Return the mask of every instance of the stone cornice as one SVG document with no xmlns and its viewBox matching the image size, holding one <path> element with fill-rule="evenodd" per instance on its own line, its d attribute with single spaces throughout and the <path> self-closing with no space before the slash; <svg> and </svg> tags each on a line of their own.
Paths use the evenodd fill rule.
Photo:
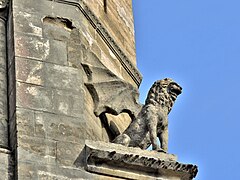
<svg viewBox="0 0 240 180">
<path fill-rule="evenodd" d="M 142 76 L 135 66 L 133 65 L 129 59 L 121 49 L 110 35 L 106 29 L 99 20 L 89 8 L 82 0 L 78 0 L 76 3 L 76 0 L 54 0 L 55 2 L 70 5 L 77 7 L 83 14 L 92 26 L 104 41 L 114 54 L 127 72 L 138 86 L 140 85 L 142 78 Z M 51 0 L 48 1 L 54 1 L 53 0 Z"/>
</svg>

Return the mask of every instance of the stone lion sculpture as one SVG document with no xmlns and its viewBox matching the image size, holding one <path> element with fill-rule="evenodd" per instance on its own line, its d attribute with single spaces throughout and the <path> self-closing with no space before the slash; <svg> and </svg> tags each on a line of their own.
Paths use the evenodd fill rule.
<svg viewBox="0 0 240 180">
<path fill-rule="evenodd" d="M 171 110 L 176 99 L 178 95 L 182 93 L 182 88 L 175 82 L 169 78 L 164 78 L 166 79 L 156 81 L 152 86 L 149 91 L 146 101 L 137 117 L 122 134 L 116 137 L 113 142 L 127 146 L 134 147 L 139 147 L 142 149 L 147 149 L 151 144 L 154 150 L 166 152 L 168 151 L 168 115 Z M 159 138 L 161 147 L 157 142 L 158 137 Z"/>
</svg>

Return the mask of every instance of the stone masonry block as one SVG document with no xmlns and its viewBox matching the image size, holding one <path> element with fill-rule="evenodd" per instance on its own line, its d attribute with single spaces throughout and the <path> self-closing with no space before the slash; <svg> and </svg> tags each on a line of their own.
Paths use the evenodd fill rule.
<svg viewBox="0 0 240 180">
<path fill-rule="evenodd" d="M 32 60 L 30 59 L 20 58 L 16 58 L 16 79 L 19 81 L 37 85 L 55 88 L 62 89 L 64 89 L 72 91 L 76 91 L 76 92 L 80 90 L 80 86 L 83 85 L 82 75 L 81 71 L 71 67 L 66 66 L 62 66 L 54 64 L 37 61 Z"/>
<path fill-rule="evenodd" d="M 9 167 L 9 157 L 10 157 L 8 153 L 0 152 L 0 163 L 1 161 L 0 166 L 0 180 L 8 180 L 10 176 Z M 0 150 L 1 152 L 1 148 Z"/>
<path fill-rule="evenodd" d="M 29 136 L 18 135 L 18 150 L 17 148 L 18 154 L 18 160 L 24 162 L 34 162 L 40 164 L 55 164 L 56 156 L 56 141 L 40 138 Z"/>
<path fill-rule="evenodd" d="M 16 11 L 15 18 L 14 16 L 15 24 L 14 28 L 15 32 L 21 32 L 31 34 L 42 37 L 42 25 L 41 16 L 37 15 L 38 14 L 29 13 L 29 11 Z"/>
<path fill-rule="evenodd" d="M 19 161 L 18 164 L 19 164 L 18 169 L 19 174 L 18 176 L 18 180 L 69 180 L 71 179 L 76 180 L 80 180 L 93 179 L 96 177 L 85 171 L 84 170 L 72 167 L 65 167 L 50 165 L 41 165 L 37 163 L 31 162 L 23 162 Z M 101 179 L 99 180 L 105 180 L 103 179 L 105 178 Z"/>
<path fill-rule="evenodd" d="M 77 143 L 63 142 L 57 142 L 57 160 L 59 164 L 66 166 L 76 166 L 73 164 L 79 163 L 77 164 L 82 164 L 84 160 L 84 158 L 83 156 L 79 154 L 80 151 L 81 153 L 84 147 L 85 141 L 86 140 L 82 140 L 80 143 L 76 144 Z"/>
<path fill-rule="evenodd" d="M 0 173 L 1 177 L 0 175 L 0 180 L 8 180 L 9 178 L 9 173 L 7 167 L 6 169 L 7 166 L 5 168 L 5 169 L 1 169 L 0 167 Z"/>
<path fill-rule="evenodd" d="M 17 100 L 16 98 L 16 103 L 17 107 L 27 108 L 40 110 L 45 111 L 53 111 L 53 93 L 52 89 L 45 88 L 24 83 L 17 82 L 17 85 L 16 90 L 17 90 L 16 94 Z"/>
<path fill-rule="evenodd" d="M 54 18 L 44 18 L 43 21 L 43 36 L 49 39 L 54 39 L 60 41 L 66 41 L 70 38 L 71 30 L 71 29 L 67 27 L 64 23 L 61 23 L 61 19 L 59 18 L 58 20 L 56 17 L 56 22 Z"/>
<path fill-rule="evenodd" d="M 36 110 L 43 111 L 60 114 L 66 115 L 74 117 L 81 117 L 82 113 L 81 108 L 82 110 L 83 104 L 83 99 L 84 95 L 83 91 L 79 92 L 74 92 L 73 90 L 70 94 L 69 92 L 71 91 L 63 90 L 59 90 L 45 87 L 37 86 L 30 84 L 23 83 L 19 82 L 17 82 L 17 91 L 16 96 L 17 98 L 16 103 L 17 107 L 28 108 Z"/>
<path fill-rule="evenodd" d="M 16 114 L 16 120 L 18 133 L 19 135 L 23 135 L 34 136 L 34 124 L 35 126 L 34 119 L 34 111 L 28 109 L 18 108 L 17 107 Z"/>
<path fill-rule="evenodd" d="M 38 15 L 39 16 L 44 13 L 50 13 L 53 5 L 56 3 L 47 1 L 44 0 L 40 2 L 42 3 L 36 3 L 36 1 L 30 0 L 23 0 L 25 1 L 19 0 L 14 0 L 12 4 L 13 8 L 14 18 L 18 12 L 24 12 L 22 13 L 27 15 L 26 16 L 30 16 L 28 14 L 32 14 Z M 26 14 L 26 12 L 29 13 L 27 14 Z"/>
<path fill-rule="evenodd" d="M 4 56 L 5 57 L 0 56 L 0 80 L 4 82 L 0 82 L 3 83 L 7 84 L 6 83 L 6 77 L 7 75 L 6 68 L 7 70 L 6 65 L 6 57 Z"/>
<path fill-rule="evenodd" d="M 82 67 L 81 62 L 84 57 L 86 53 L 85 47 L 82 45 L 77 44 L 73 43 L 69 43 L 68 46 L 68 61 L 70 65 L 71 66 L 76 68 L 80 68 Z"/>
<path fill-rule="evenodd" d="M 37 179 L 36 170 L 37 172 L 36 165 L 37 167 L 36 163 L 28 162 L 18 162 L 18 168 L 17 166 L 18 170 L 17 168 L 18 172 L 18 179 L 21 180 L 28 180 Z"/>
<path fill-rule="evenodd" d="M 2 38 L 0 38 L 0 57 L 4 57 L 5 60 L 6 57 L 6 40 Z M 0 36 L 5 37 L 5 34 L 0 34 Z M 2 62 L 7 63 L 5 61 Z"/>
<path fill-rule="evenodd" d="M 81 142 L 81 139 L 84 139 L 85 135 L 85 122 L 82 122 L 84 118 L 75 118 L 62 115 L 53 114 L 44 112 L 41 112 L 35 111 L 35 119 L 34 117 L 35 123 L 35 134 L 36 136 L 54 140 L 58 141 L 73 142 L 77 143 Z"/>
<path fill-rule="evenodd" d="M 1 18 L 0 23 L 0 31 L 1 35 L 3 31 L 4 33 L 6 28 L 5 26 L 5 23 Z M 0 39 L 1 39 L 5 37 L 0 37 Z"/>
<path fill-rule="evenodd" d="M 9 161 L 9 153 L 3 152 L 3 150 L 6 151 L 8 151 L 4 149 L 0 149 L 0 163 L 1 161 L 0 165 L 0 169 L 6 169 L 7 165 L 8 167 Z"/>
<path fill-rule="evenodd" d="M 46 59 L 46 60 L 44 61 L 49 62 L 62 65 L 66 65 L 68 64 L 67 59 L 67 51 L 66 42 L 54 40 L 50 40 L 49 43 L 50 41 L 50 50 L 49 55 Z"/>
<path fill-rule="evenodd" d="M 36 36 L 19 33 L 16 33 L 15 40 L 15 50 L 16 56 L 25 58 L 29 58 L 42 61 L 50 62 L 52 63 L 66 65 L 67 63 L 67 52 L 66 43 L 61 41 L 51 40 L 44 38 Z"/>
<path fill-rule="evenodd" d="M 95 118 L 88 115 L 85 115 L 85 116 L 88 120 L 88 121 L 86 125 L 86 130 L 85 128 L 86 133 L 85 137 L 86 139 L 95 140 L 104 140 L 105 138 L 103 136 L 103 130 L 106 130 L 102 128 L 101 120 L 99 118 Z M 92 112 L 87 112 L 90 113 Z"/>
<path fill-rule="evenodd" d="M 55 91 L 54 90 L 53 98 L 54 102 L 53 107 L 54 111 L 59 114 L 62 114 L 74 117 L 81 117 L 83 114 L 83 108 L 81 108 L 85 106 L 83 104 L 84 100 L 84 95 L 83 91 L 76 93 L 73 92 L 69 93 L 69 91 L 59 90 Z"/>
<path fill-rule="evenodd" d="M 38 60 L 43 60 L 47 58 L 49 54 L 50 50 L 50 47 L 49 40 L 36 36 L 31 36 L 23 34 L 18 33 L 15 37 L 15 55 L 21 57 L 30 58 Z"/>
</svg>

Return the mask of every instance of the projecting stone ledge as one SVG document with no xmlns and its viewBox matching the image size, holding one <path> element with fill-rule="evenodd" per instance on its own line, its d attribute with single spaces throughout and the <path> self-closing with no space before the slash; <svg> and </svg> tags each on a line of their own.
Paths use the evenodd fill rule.
<svg viewBox="0 0 240 180">
<path fill-rule="evenodd" d="M 197 174 L 198 170 L 196 165 L 187 164 L 183 164 L 176 161 L 177 159 L 175 155 L 152 151 L 144 150 L 139 149 L 141 148 L 133 148 L 111 143 L 98 142 L 90 141 L 86 141 L 85 149 L 86 151 L 86 170 L 90 172 L 104 175 L 113 177 L 119 179 L 147 179 L 170 180 L 190 180 L 194 178 Z"/>
</svg>

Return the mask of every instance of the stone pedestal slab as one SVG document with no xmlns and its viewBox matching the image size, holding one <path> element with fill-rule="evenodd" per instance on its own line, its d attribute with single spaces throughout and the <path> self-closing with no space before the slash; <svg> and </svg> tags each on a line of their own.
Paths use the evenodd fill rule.
<svg viewBox="0 0 240 180">
<path fill-rule="evenodd" d="M 86 165 L 86 170 L 93 173 L 114 177 L 121 179 L 148 179 L 171 180 L 188 180 L 192 179 L 196 176 L 197 172 L 197 166 L 189 164 L 184 164 L 177 162 L 177 159 L 175 155 L 145 150 L 142 150 L 138 148 L 134 148 L 126 147 L 121 145 L 110 143 L 98 142 L 90 141 L 86 141 L 85 149 Z"/>
</svg>

